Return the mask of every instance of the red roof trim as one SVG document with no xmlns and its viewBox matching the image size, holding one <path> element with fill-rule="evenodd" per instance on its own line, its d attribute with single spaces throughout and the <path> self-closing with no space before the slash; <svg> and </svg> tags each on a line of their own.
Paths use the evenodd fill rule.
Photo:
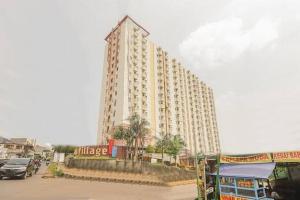
<svg viewBox="0 0 300 200">
<path fill-rule="evenodd" d="M 147 34 L 146 36 L 148 36 L 150 34 L 147 30 L 137 23 L 137 22 L 127 15 L 117 24 L 117 26 L 105 37 L 105 41 L 107 41 L 107 40 L 112 33 L 124 22 L 127 18 L 134 22 L 137 26 L 144 30 Z"/>
</svg>

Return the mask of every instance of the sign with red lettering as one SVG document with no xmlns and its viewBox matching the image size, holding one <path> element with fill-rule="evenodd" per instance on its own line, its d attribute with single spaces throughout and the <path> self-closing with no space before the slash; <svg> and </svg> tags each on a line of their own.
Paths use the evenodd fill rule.
<svg viewBox="0 0 300 200">
<path fill-rule="evenodd" d="M 273 156 L 274 162 L 300 162 L 300 151 L 292 151 L 290 152 L 281 152 L 273 153 Z"/>
<path fill-rule="evenodd" d="M 222 155 L 220 159 L 220 162 L 223 163 L 235 163 L 239 164 L 254 163 L 265 163 L 272 162 L 271 155 L 267 153 L 259 153 L 261 154 L 246 155 L 236 156 L 232 156 Z"/>
<path fill-rule="evenodd" d="M 250 200 L 250 199 L 242 197 L 238 197 L 229 195 L 221 194 L 220 196 L 220 200 Z"/>
</svg>

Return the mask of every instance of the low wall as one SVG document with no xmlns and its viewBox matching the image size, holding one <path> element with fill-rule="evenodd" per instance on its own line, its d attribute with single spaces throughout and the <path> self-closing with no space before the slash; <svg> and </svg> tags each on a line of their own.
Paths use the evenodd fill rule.
<svg viewBox="0 0 300 200">
<path fill-rule="evenodd" d="M 165 166 L 159 165 L 154 165 L 149 163 L 143 162 L 144 163 L 136 162 L 119 160 L 115 160 L 81 159 L 71 158 L 65 161 L 65 166 L 71 168 L 87 169 L 96 170 L 110 171 L 123 172 L 132 173 L 147 174 L 154 175 L 158 177 L 162 180 L 168 182 L 183 180 L 190 180 L 195 178 L 195 172 L 187 170 L 174 167 Z"/>
</svg>

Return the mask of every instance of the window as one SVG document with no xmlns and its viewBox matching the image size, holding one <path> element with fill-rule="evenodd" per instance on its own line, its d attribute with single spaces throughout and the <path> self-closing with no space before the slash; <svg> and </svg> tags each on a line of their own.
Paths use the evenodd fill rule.
<svg viewBox="0 0 300 200">
<path fill-rule="evenodd" d="M 220 181 L 222 185 L 234 186 L 235 185 L 234 180 L 234 178 L 228 177 L 222 177 Z"/>
<path fill-rule="evenodd" d="M 238 187 L 237 192 L 238 196 L 239 195 L 251 197 L 255 197 L 255 191 L 253 190 L 243 189 L 239 189 Z"/>
</svg>

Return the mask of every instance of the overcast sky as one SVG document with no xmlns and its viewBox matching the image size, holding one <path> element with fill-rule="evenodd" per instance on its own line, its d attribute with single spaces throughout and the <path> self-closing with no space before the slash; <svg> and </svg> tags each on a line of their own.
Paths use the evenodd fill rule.
<svg viewBox="0 0 300 200">
<path fill-rule="evenodd" d="M 103 62 L 104 38 L 123 16 L 128 14 L 149 31 L 151 40 L 158 44 L 183 63 L 214 89 L 219 130 L 223 152 L 238 153 L 300 149 L 300 1 L 296 0 L 183 0 L 179 1 L 171 0 L 139 0 L 133 1 L 117 0 L 34 0 L 0 0 L 0 135 L 7 137 L 27 137 L 36 138 L 40 143 L 63 144 L 96 144 L 96 136 Z"/>
</svg>

